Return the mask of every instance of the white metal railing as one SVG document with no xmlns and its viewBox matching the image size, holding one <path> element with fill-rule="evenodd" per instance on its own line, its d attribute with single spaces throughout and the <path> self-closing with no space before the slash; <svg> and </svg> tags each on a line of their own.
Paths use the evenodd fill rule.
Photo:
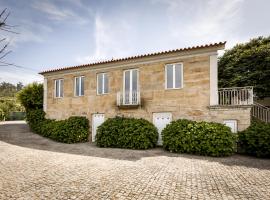
<svg viewBox="0 0 270 200">
<path fill-rule="evenodd" d="M 252 105 L 253 103 L 253 88 L 252 86 L 248 86 L 246 87 L 242 87 L 224 88 L 220 88 L 218 91 L 218 95 L 219 105 L 227 105 L 231 106 L 240 105 Z"/>
<path fill-rule="evenodd" d="M 117 95 L 117 106 L 126 106 L 131 105 L 129 106 L 136 105 L 140 105 L 140 100 L 141 100 L 140 96 L 140 92 L 139 91 L 135 91 L 129 92 L 125 91 L 127 92 L 118 92 Z"/>
<path fill-rule="evenodd" d="M 253 106 L 251 110 L 251 115 L 256 118 L 260 120 L 265 122 L 270 123 L 270 108 L 268 108 L 258 103 L 254 102 Z"/>
</svg>

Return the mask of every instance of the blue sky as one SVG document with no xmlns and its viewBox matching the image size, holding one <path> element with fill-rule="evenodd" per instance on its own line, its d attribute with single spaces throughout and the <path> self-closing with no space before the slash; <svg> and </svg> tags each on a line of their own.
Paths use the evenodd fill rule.
<svg viewBox="0 0 270 200">
<path fill-rule="evenodd" d="M 269 17 L 270 1 L 266 0 L 222 0 L 135 0 L 101 0 L 97 1 L 83 0 L 0 0 L 0 10 L 7 8 L 11 13 L 7 23 L 11 25 L 18 25 L 17 29 L 18 35 L 0 32 L 1 38 L 7 36 L 11 42 L 9 48 L 13 52 L 4 60 L 23 67 L 19 68 L 8 66 L 0 66 L 0 81 L 8 81 L 14 83 L 21 81 L 26 84 L 35 81 L 42 81 L 42 77 L 36 73 L 46 69 L 89 63 L 101 60 L 122 57 L 190 46 L 222 41 L 227 41 L 226 49 L 238 43 L 247 41 L 253 37 L 270 35 Z"/>
</svg>

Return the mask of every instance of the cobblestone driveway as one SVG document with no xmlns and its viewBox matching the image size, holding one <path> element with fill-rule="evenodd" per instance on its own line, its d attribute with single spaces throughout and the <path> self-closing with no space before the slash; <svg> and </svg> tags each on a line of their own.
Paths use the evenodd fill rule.
<svg viewBox="0 0 270 200">
<path fill-rule="evenodd" d="M 0 123 L 0 199 L 265 199 L 270 199 L 270 160 L 266 160 L 236 155 L 228 158 L 217 158 L 171 154 L 158 148 L 151 150 L 141 151 L 114 149 L 100 149 L 89 143 L 68 145 L 58 143 L 48 140 L 30 132 L 26 124 L 21 122 L 15 123 Z"/>
</svg>

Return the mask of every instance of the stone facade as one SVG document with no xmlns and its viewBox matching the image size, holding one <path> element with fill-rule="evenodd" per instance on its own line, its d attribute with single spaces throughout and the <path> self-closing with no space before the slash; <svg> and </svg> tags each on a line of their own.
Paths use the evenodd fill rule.
<svg viewBox="0 0 270 200">
<path fill-rule="evenodd" d="M 224 119 L 234 119 L 238 121 L 238 130 L 242 130 L 249 126 L 250 120 L 250 107 L 236 108 L 210 108 L 210 96 L 218 94 L 210 94 L 210 84 L 212 84 L 210 78 L 210 56 L 217 56 L 217 51 L 220 47 L 214 48 L 205 48 L 197 50 L 187 51 L 127 60 L 74 69 L 62 70 L 54 72 L 43 73 L 47 87 L 44 91 L 46 100 L 46 105 L 45 105 L 47 117 L 57 119 L 65 119 L 72 115 L 87 116 L 91 122 L 92 114 L 99 113 L 104 113 L 106 118 L 113 117 L 117 115 L 130 117 L 143 118 L 152 121 L 153 113 L 158 112 L 172 112 L 173 120 L 181 118 L 196 120 L 214 121 L 222 123 Z M 139 89 L 141 93 L 141 106 L 130 108 L 119 108 L 116 103 L 117 96 L 117 92 L 122 91 L 123 85 L 123 71 L 127 69 L 138 69 L 139 73 Z M 183 63 L 183 89 L 165 89 L 165 65 L 172 63 Z M 109 79 L 109 94 L 97 95 L 97 73 L 107 72 Z M 85 83 L 84 96 L 79 97 L 75 97 L 74 92 L 74 80 L 76 76 L 85 76 Z M 64 98 L 54 98 L 54 79 L 64 79 Z"/>
<path fill-rule="evenodd" d="M 216 106 L 214 107 L 209 107 L 210 111 L 209 116 L 211 117 L 207 120 L 210 121 L 222 123 L 223 123 L 224 120 L 236 120 L 237 122 L 237 127 L 238 131 L 240 131 L 244 130 L 248 127 L 249 127 L 251 120 L 251 106 L 246 106 L 232 107 Z"/>
</svg>

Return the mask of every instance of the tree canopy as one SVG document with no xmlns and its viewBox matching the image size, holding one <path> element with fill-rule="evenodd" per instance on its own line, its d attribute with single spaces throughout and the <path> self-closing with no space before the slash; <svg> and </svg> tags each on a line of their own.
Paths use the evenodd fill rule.
<svg viewBox="0 0 270 200">
<path fill-rule="evenodd" d="M 23 88 L 23 86 L 22 82 L 19 82 L 15 85 L 11 83 L 7 82 L 1 82 L 0 85 L 0 97 L 15 97 L 15 94 Z"/>
<path fill-rule="evenodd" d="M 10 113 L 16 111 L 16 112 L 20 112 L 24 111 L 24 109 L 16 99 L 16 93 L 22 89 L 23 88 L 23 84 L 20 82 L 16 84 L 14 84 L 7 82 L 1 82 L 0 85 L 0 121 L 3 120 L 5 120 L 10 118 Z"/>
<path fill-rule="evenodd" d="M 219 83 L 219 87 L 235 87 L 250 86 L 254 86 L 254 91 L 257 97 L 262 98 L 266 97 L 270 97 L 270 36 L 268 37 L 260 37 L 252 39 L 249 42 L 241 44 L 238 44 L 231 49 L 225 51 L 224 55 L 219 58 L 218 64 L 219 70 L 218 69 Z"/>
<path fill-rule="evenodd" d="M 37 109 L 42 109 L 43 107 L 43 84 L 33 83 L 26 86 L 19 92 L 18 93 L 17 97 L 20 102 L 24 107 L 26 110 Z"/>
</svg>

